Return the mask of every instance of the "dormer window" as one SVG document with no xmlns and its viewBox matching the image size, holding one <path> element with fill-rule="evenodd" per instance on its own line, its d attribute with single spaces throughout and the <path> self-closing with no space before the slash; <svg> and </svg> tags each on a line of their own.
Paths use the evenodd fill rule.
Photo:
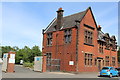
<svg viewBox="0 0 120 80">
<path fill-rule="evenodd" d="M 116 43 L 116 39 L 115 36 L 112 36 L 110 40 L 113 52 L 114 51 L 117 49 Z"/>
<path fill-rule="evenodd" d="M 106 45 L 106 49 L 108 49 L 109 51 L 110 47 L 110 37 L 108 33 L 105 33 L 104 37 Z"/>
<path fill-rule="evenodd" d="M 106 45 L 106 49 L 110 49 L 110 47 L 109 38 L 107 38 L 105 39 Z"/>
</svg>

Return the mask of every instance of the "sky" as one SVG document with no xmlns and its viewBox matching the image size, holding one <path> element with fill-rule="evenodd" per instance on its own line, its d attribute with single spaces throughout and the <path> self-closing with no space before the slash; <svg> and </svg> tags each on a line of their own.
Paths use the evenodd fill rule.
<svg viewBox="0 0 120 80">
<path fill-rule="evenodd" d="M 0 2 L 0 4 L 2 7 L 2 23 L 0 23 L 2 32 L 0 31 L 2 35 L 0 39 L 0 44 L 2 41 L 2 45 L 5 46 L 19 46 L 17 47 L 22 48 L 25 46 L 30 46 L 28 47 L 32 48 L 32 46 L 36 45 L 40 47 L 40 50 L 42 47 L 42 29 L 45 29 L 49 24 L 56 16 L 56 12 L 61 6 L 64 10 L 64 16 L 70 15 L 72 14 L 86 10 L 89 6 L 91 7 L 96 21 L 98 25 L 101 25 L 103 33 L 110 33 L 110 36 L 115 35 L 117 39 L 118 37 L 118 3 L 116 2 L 2 2 L 2 4 Z"/>
</svg>

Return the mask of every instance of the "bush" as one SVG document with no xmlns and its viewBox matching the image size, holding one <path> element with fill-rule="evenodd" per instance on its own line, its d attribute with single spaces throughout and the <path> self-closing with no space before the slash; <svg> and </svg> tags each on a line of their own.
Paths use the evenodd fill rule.
<svg viewBox="0 0 120 80">
<path fill-rule="evenodd" d="M 26 62 L 24 62 L 23 65 L 24 67 L 28 67 L 33 68 L 34 63 Z"/>
</svg>

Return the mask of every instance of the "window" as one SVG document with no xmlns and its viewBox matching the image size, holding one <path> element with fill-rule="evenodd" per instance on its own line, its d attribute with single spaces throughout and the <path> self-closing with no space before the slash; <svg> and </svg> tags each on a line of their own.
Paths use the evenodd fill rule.
<svg viewBox="0 0 120 80">
<path fill-rule="evenodd" d="M 115 57 L 112 57 L 112 66 L 115 66 Z"/>
<path fill-rule="evenodd" d="M 91 66 L 92 64 L 92 56 L 94 55 L 86 53 L 85 54 L 84 60 L 85 62 L 84 61 L 85 65 L 87 65 Z"/>
<path fill-rule="evenodd" d="M 85 35 L 84 39 L 85 43 L 89 44 L 93 44 L 93 32 L 86 30 L 85 31 L 84 35 Z"/>
<path fill-rule="evenodd" d="M 97 64 L 97 59 L 95 59 L 95 67 Z"/>
<path fill-rule="evenodd" d="M 87 59 L 88 61 L 87 57 L 87 53 L 85 53 L 85 65 L 87 65 Z"/>
<path fill-rule="evenodd" d="M 67 29 L 63 32 L 66 33 L 64 35 L 65 43 L 70 43 L 71 41 L 71 29 Z"/>
<path fill-rule="evenodd" d="M 108 67 L 103 67 L 102 70 L 110 69 Z"/>
<path fill-rule="evenodd" d="M 51 60 L 51 53 L 46 53 L 46 63 L 48 66 L 52 64 L 50 62 Z"/>
<path fill-rule="evenodd" d="M 109 56 L 106 56 L 105 58 L 106 66 L 109 66 Z"/>
<path fill-rule="evenodd" d="M 109 51 L 110 47 L 109 38 L 107 38 L 105 39 L 106 43 L 106 49 L 108 49 Z"/>
<path fill-rule="evenodd" d="M 103 50 L 104 52 L 103 47 L 103 42 L 99 42 L 99 53 L 104 53 Z"/>
<path fill-rule="evenodd" d="M 48 33 L 47 36 L 47 45 L 52 45 L 52 33 Z"/>
<path fill-rule="evenodd" d="M 104 59 L 103 61 L 103 67 L 104 65 Z"/>
<path fill-rule="evenodd" d="M 112 45 L 112 50 L 114 50 L 115 51 L 117 47 L 116 44 L 117 43 L 113 40 L 111 41 Z"/>
</svg>

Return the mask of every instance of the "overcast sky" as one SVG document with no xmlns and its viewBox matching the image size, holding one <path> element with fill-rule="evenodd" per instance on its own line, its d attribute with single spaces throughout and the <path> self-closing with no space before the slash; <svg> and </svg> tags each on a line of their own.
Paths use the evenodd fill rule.
<svg viewBox="0 0 120 80">
<path fill-rule="evenodd" d="M 116 2 L 90 2 L 92 3 L 72 2 L 51 2 L 12 2 L 14 3 L 6 2 L 2 3 L 2 40 L 2 45 L 6 46 L 10 45 L 11 46 L 17 46 L 21 48 L 23 48 L 25 45 L 31 47 L 35 45 L 42 47 L 42 29 L 45 29 L 53 19 L 55 16 L 56 18 L 56 12 L 60 6 L 61 7 L 64 9 L 64 16 L 70 15 L 78 12 L 86 10 L 90 5 L 91 7 L 97 23 L 99 25 L 101 25 L 102 29 L 102 30 L 105 34 L 106 32 L 110 33 L 110 36 L 115 35 L 117 38 L 118 36 L 118 3 Z"/>
</svg>

